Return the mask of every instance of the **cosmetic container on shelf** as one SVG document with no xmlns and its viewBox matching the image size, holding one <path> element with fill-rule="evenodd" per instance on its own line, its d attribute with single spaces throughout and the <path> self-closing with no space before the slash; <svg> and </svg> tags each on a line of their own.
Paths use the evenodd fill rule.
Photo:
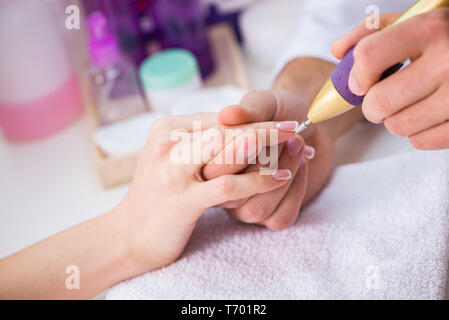
<svg viewBox="0 0 449 320">
<path fill-rule="evenodd" d="M 80 88 L 76 72 L 71 62 L 62 33 L 65 26 L 59 24 L 52 11 L 51 4 L 47 1 L 36 1 L 32 0 L 10 1 L 0 0 L 0 46 L 1 50 L 0 61 L 0 125 L 6 137 L 11 140 L 18 141 L 24 141 L 40 138 L 56 132 L 69 124 L 81 114 L 83 105 Z"/>
<path fill-rule="evenodd" d="M 214 70 L 215 65 L 208 38 L 206 24 L 206 19 L 204 7 L 198 0 L 155 0 L 151 9 L 156 25 L 159 40 L 161 41 L 162 48 L 180 48 L 188 50 L 194 54 L 198 62 L 202 77 L 207 78 Z"/>
<path fill-rule="evenodd" d="M 193 54 L 186 50 L 180 49 L 167 49 L 145 60 L 142 64 L 139 71 L 141 81 L 148 101 L 153 111 L 164 113 L 169 113 L 174 104 L 180 99 L 182 99 L 188 94 L 200 89 L 202 85 L 201 78 L 197 62 Z"/>
<path fill-rule="evenodd" d="M 114 35 L 118 41 L 121 52 L 125 55 L 138 67 L 140 64 L 147 56 L 142 36 L 139 30 L 139 25 L 138 13 L 136 9 L 136 5 L 135 0 L 83 0 L 84 12 L 85 10 L 87 16 L 99 11 L 103 13 L 107 19 L 110 30 Z"/>
<path fill-rule="evenodd" d="M 105 15 L 101 12 L 94 12 L 88 16 L 89 40 L 89 50 L 91 61 L 91 68 L 90 72 L 92 93 L 96 107 L 96 111 L 101 125 L 105 125 L 129 118 L 133 116 L 146 111 L 146 105 L 140 88 L 137 71 L 134 65 L 125 55 L 121 54 L 117 40 L 109 28 L 108 22 Z"/>
</svg>

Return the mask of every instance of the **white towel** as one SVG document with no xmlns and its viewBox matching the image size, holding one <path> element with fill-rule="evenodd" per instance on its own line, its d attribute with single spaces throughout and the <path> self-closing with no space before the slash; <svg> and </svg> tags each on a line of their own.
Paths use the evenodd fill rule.
<svg viewBox="0 0 449 320">
<path fill-rule="evenodd" d="M 201 218 L 184 255 L 175 263 L 158 271 L 152 272 L 122 283 L 110 289 L 107 299 L 391 299 L 445 299 L 448 265 L 449 197 L 449 150 L 429 152 L 412 152 L 375 161 L 343 166 L 336 169 L 327 187 L 303 212 L 296 224 L 289 229 L 281 232 L 273 232 L 259 227 L 240 224 L 227 217 L 221 209 L 213 209 Z"/>
</svg>

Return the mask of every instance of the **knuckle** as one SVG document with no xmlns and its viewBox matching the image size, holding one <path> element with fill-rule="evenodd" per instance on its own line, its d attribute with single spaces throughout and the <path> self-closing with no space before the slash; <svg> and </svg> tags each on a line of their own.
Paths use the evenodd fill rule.
<svg viewBox="0 0 449 320">
<path fill-rule="evenodd" d="M 235 191 L 236 189 L 236 185 L 234 180 L 229 176 L 222 176 L 219 181 L 219 192 L 220 192 L 226 196 L 232 195 Z"/>
<path fill-rule="evenodd" d="M 253 103 L 255 99 L 259 99 L 260 96 L 266 95 L 266 92 L 261 90 L 252 90 L 254 91 L 250 91 L 245 94 L 244 95 L 241 100 L 241 104 L 251 104 Z"/>
<path fill-rule="evenodd" d="M 166 140 L 161 137 L 159 137 L 152 141 L 153 148 L 152 153 L 152 159 L 156 160 L 160 159 L 166 155 L 169 151 L 170 150 L 172 145 L 171 142 Z"/>
<path fill-rule="evenodd" d="M 355 48 L 353 53 L 354 57 L 354 59 L 359 65 L 364 66 L 368 66 L 370 62 L 370 58 L 373 47 L 372 42 L 368 39 L 370 38 L 364 38 L 357 44 Z"/>
<path fill-rule="evenodd" d="M 419 135 L 415 135 L 410 137 L 409 136 L 409 140 L 413 147 L 418 150 L 427 150 L 426 145 L 423 140 Z"/>
<path fill-rule="evenodd" d="M 258 187 L 260 193 L 261 192 L 265 192 L 269 191 L 270 187 L 272 186 L 275 181 L 271 176 L 264 175 L 259 173 L 255 178 L 255 180 L 254 185 Z"/>
<path fill-rule="evenodd" d="M 448 42 L 448 48 L 445 50 L 446 54 L 446 58 L 444 59 L 443 60 L 440 68 L 439 68 L 441 71 L 441 77 L 444 81 L 445 80 L 449 78 L 449 40 Z M 447 38 L 449 39 L 449 37 Z"/>
<path fill-rule="evenodd" d="M 291 226 L 293 222 L 290 217 L 280 216 L 275 216 L 268 221 L 266 225 L 268 229 L 272 230 L 273 231 L 281 231 L 286 229 Z"/>
<path fill-rule="evenodd" d="M 381 91 L 377 90 L 374 88 L 369 91 L 364 100 L 362 109 L 366 118 L 370 121 L 374 123 L 381 123 L 383 119 L 388 116 L 391 103 L 389 99 L 386 94 Z"/>
<path fill-rule="evenodd" d="M 152 130 L 156 132 L 158 132 L 169 127 L 170 127 L 171 121 L 171 117 L 163 117 L 165 118 L 161 118 L 154 121 L 151 127 Z"/>
<path fill-rule="evenodd" d="M 256 91 L 250 91 L 246 93 L 245 93 L 242 98 L 241 101 L 243 103 L 247 101 L 251 101 L 255 95 L 256 95 L 260 92 Z"/>
<path fill-rule="evenodd" d="M 243 222 L 250 223 L 258 223 L 264 220 L 264 219 L 267 215 L 267 208 L 257 203 L 252 203 L 244 206 L 241 210 L 241 219 Z"/>
<path fill-rule="evenodd" d="M 178 179 L 176 179 L 177 174 L 174 174 L 172 170 L 168 170 L 168 166 L 162 165 L 159 170 L 157 178 L 158 180 L 158 185 L 159 187 L 170 188 L 170 190 L 175 191 L 179 191 L 178 190 L 183 188 L 184 184 L 183 182 Z M 146 169 L 151 171 L 151 168 Z"/>
<path fill-rule="evenodd" d="M 426 29 L 428 33 L 429 32 L 434 35 L 442 32 L 446 34 L 448 32 L 449 24 L 449 10 L 446 8 L 442 8 L 440 9 L 434 10 L 429 13 L 426 18 L 426 28 L 423 29 Z"/>
<path fill-rule="evenodd" d="M 443 48 L 443 54 L 442 52 L 443 59 L 442 59 L 440 64 L 439 64 L 438 68 L 431 68 L 433 69 L 428 72 L 431 72 L 431 76 L 432 76 L 439 81 L 446 81 L 449 77 L 449 35 L 448 38 L 448 44 L 446 48 Z"/>
<path fill-rule="evenodd" d="M 448 43 L 449 29 L 449 9 L 446 8 L 434 10 L 424 15 L 416 17 L 417 25 L 422 27 L 416 29 L 414 32 L 418 37 L 434 43 L 442 41 L 447 44 Z"/>
<path fill-rule="evenodd" d="M 402 137 L 406 137 L 408 136 L 406 128 L 408 127 L 407 120 L 405 119 L 400 119 L 397 117 L 391 117 L 386 119 L 385 118 L 384 124 L 388 131 L 389 131 L 393 134 Z"/>
</svg>

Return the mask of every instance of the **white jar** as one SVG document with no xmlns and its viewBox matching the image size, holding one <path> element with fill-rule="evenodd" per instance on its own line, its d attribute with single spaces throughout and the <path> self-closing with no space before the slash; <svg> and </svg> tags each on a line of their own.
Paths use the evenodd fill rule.
<svg viewBox="0 0 449 320">
<path fill-rule="evenodd" d="M 179 49 L 167 49 L 145 60 L 142 64 L 139 71 L 142 84 L 151 109 L 157 112 L 169 113 L 175 102 L 185 95 L 201 88 L 202 83 L 197 62 L 193 54 L 185 50 Z"/>
</svg>

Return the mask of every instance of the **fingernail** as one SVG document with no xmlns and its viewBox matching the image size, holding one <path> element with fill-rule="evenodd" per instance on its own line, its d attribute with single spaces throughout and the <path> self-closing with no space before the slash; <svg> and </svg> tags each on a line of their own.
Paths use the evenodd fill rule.
<svg viewBox="0 0 449 320">
<path fill-rule="evenodd" d="M 348 83 L 349 88 L 351 91 L 353 93 L 357 95 L 361 95 L 363 94 L 360 88 L 360 87 L 357 82 L 353 77 L 352 74 L 349 78 Z"/>
<path fill-rule="evenodd" d="M 297 137 L 293 137 L 293 138 L 288 139 L 286 143 L 287 151 L 288 153 L 292 155 L 296 155 L 300 153 L 301 149 L 303 148 L 303 144 L 302 140 Z"/>
<path fill-rule="evenodd" d="M 240 159 L 244 159 L 248 158 L 249 159 L 255 156 L 257 152 L 257 142 L 253 139 L 246 137 L 243 141 L 239 146 L 237 153 L 238 158 Z"/>
<path fill-rule="evenodd" d="M 281 131 L 292 133 L 296 132 L 297 128 L 299 127 L 299 123 L 296 121 L 283 121 L 285 122 L 280 122 L 276 124 L 276 128 Z"/>
<path fill-rule="evenodd" d="M 290 170 L 286 169 L 281 169 L 283 170 L 278 170 L 273 173 L 272 175 L 274 179 L 278 181 L 282 181 L 289 180 L 292 176 L 292 174 Z"/>
<path fill-rule="evenodd" d="M 305 146 L 304 151 L 304 158 L 307 158 L 305 159 L 310 160 L 314 158 L 315 156 L 315 149 L 311 146 L 307 146 L 309 145 Z"/>
</svg>

